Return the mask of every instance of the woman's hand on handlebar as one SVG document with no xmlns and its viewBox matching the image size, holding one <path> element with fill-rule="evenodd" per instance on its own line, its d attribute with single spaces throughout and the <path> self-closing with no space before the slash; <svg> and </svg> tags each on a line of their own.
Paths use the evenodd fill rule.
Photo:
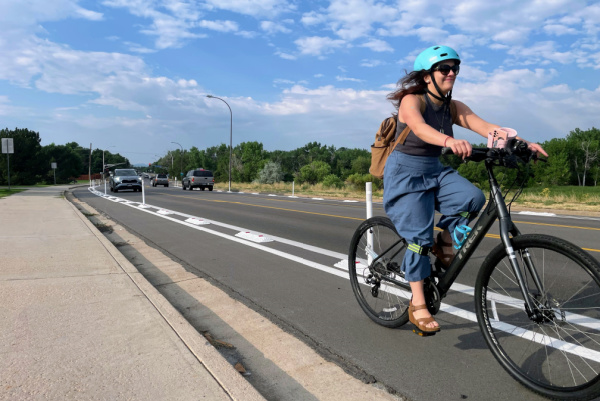
<svg viewBox="0 0 600 401">
<path fill-rule="evenodd" d="M 463 160 L 467 157 L 471 156 L 472 150 L 472 146 L 468 141 L 460 139 L 450 138 L 447 142 L 446 146 L 451 148 L 454 155 L 461 157 Z"/>
<path fill-rule="evenodd" d="M 539 152 L 540 153 L 547 157 L 548 157 L 548 155 L 540 145 L 536 143 L 530 142 L 528 142 L 527 141 L 529 150 L 530 150 L 537 153 Z"/>
</svg>

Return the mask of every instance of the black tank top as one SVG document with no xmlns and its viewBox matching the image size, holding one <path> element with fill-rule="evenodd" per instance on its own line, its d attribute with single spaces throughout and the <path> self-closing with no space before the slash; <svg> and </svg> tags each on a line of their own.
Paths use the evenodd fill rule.
<svg viewBox="0 0 600 401">
<path fill-rule="evenodd" d="M 436 130 L 440 131 L 442 120 L 444 127 L 444 134 L 453 137 L 452 119 L 451 115 L 450 108 L 434 104 L 430 99 L 428 95 L 424 95 L 426 105 L 423 117 L 426 123 Z M 417 156 L 432 156 L 436 157 L 440 156 L 442 147 L 430 144 L 422 140 L 414 134 L 411 129 L 404 143 L 395 147 L 395 151 Z M 396 138 L 408 124 L 397 121 Z"/>
</svg>

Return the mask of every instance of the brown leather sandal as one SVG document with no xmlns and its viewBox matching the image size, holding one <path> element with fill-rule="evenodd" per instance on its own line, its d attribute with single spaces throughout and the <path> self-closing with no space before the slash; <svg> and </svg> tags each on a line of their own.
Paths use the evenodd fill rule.
<svg viewBox="0 0 600 401">
<path fill-rule="evenodd" d="M 434 264 L 436 268 L 445 270 L 449 266 L 453 260 L 455 256 L 451 249 L 450 253 L 444 253 L 444 247 L 452 247 L 454 243 L 450 242 L 451 243 L 445 242 L 442 238 L 442 234 L 440 231 L 434 241 L 434 245 L 432 246 L 431 251 L 436 257 Z"/>
<path fill-rule="evenodd" d="M 433 335 L 441 330 L 440 326 L 435 327 L 433 328 L 427 327 L 428 324 L 436 320 L 432 317 L 425 318 L 419 319 L 415 319 L 413 313 L 418 310 L 427 309 L 427 306 L 424 304 L 416 306 L 412 304 L 412 299 L 409 304 L 408 312 L 409 316 L 409 321 L 417 328 L 412 330 L 417 334 L 423 336 Z"/>
</svg>

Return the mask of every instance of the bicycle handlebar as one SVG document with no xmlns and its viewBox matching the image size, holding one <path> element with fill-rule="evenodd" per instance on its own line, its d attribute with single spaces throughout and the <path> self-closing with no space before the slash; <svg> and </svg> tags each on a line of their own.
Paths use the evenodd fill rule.
<svg viewBox="0 0 600 401">
<path fill-rule="evenodd" d="M 532 160 L 538 160 L 537 153 L 530 150 L 526 142 L 514 138 L 509 140 L 504 148 L 498 148 L 476 147 L 472 148 L 471 156 L 465 158 L 465 161 L 471 161 L 480 162 L 486 160 L 491 162 L 494 161 L 498 161 L 502 166 L 515 168 L 517 162 L 527 163 Z M 452 148 L 444 147 L 442 150 L 442 155 L 453 154 Z"/>
</svg>

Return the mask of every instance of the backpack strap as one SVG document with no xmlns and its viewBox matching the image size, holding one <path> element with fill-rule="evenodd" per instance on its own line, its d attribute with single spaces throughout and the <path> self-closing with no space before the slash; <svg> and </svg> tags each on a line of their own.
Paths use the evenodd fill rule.
<svg viewBox="0 0 600 401">
<path fill-rule="evenodd" d="M 453 124 L 458 124 L 458 115 L 456 106 L 455 102 L 451 99 L 450 108 L 451 118 Z M 394 148 L 398 145 L 398 143 L 404 144 L 407 137 L 411 130 L 409 126 L 407 125 L 400 134 Z M 420 101 L 420 111 L 423 116 L 426 106 L 426 102 L 423 94 L 416 94 Z"/>
</svg>

